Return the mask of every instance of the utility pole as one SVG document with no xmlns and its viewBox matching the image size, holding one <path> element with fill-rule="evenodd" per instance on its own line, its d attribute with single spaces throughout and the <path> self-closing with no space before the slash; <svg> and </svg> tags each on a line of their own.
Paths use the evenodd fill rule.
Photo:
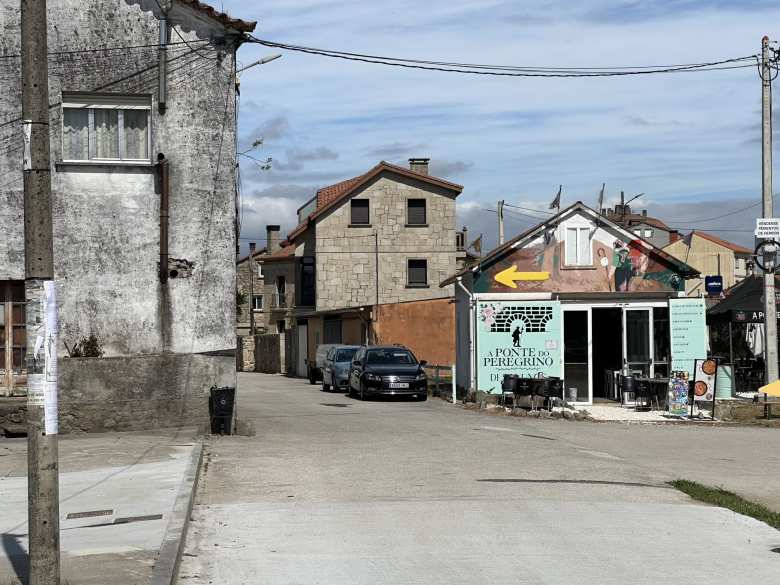
<svg viewBox="0 0 780 585">
<path fill-rule="evenodd" d="M 772 71 L 770 67 L 770 58 L 769 37 L 763 36 L 762 43 L 761 76 L 762 82 L 762 188 L 763 218 L 769 218 L 773 216 L 772 176 L 772 106 L 771 89 Z M 766 384 L 772 383 L 778 379 L 777 313 L 776 308 L 774 269 L 764 271 L 765 330 L 766 334 L 765 354 Z M 765 248 L 774 259 L 776 252 L 776 247 L 772 246 L 771 251 Z"/>
<path fill-rule="evenodd" d="M 505 241 L 504 232 L 504 207 L 505 201 L 500 199 L 497 204 L 498 226 L 498 240 L 499 245 L 503 245 Z"/>
<path fill-rule="evenodd" d="M 22 117 L 25 148 L 23 160 L 25 260 L 26 330 L 28 446 L 28 516 L 30 585 L 60 585 L 59 525 L 57 376 L 57 311 L 53 272 L 48 75 L 47 52 L 47 0 L 21 0 Z"/>
<path fill-rule="evenodd" d="M 254 336 L 256 331 L 255 328 L 254 305 L 254 289 L 253 285 L 254 277 L 254 271 L 255 267 L 254 264 L 255 242 L 249 242 L 249 258 L 248 262 L 249 282 L 249 306 L 250 328 L 250 335 Z"/>
</svg>

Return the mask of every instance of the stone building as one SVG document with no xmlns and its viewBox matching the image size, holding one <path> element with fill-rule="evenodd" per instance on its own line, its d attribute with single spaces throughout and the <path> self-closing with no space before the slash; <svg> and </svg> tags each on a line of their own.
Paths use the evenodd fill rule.
<svg viewBox="0 0 780 585">
<path fill-rule="evenodd" d="M 441 288 L 437 285 L 455 270 L 464 256 L 463 237 L 458 238 L 455 227 L 456 199 L 463 187 L 428 174 L 428 159 L 410 159 L 409 169 L 382 161 L 364 174 L 321 189 L 299 212 L 300 223 L 288 236 L 286 246 L 294 250 L 295 264 L 294 324 L 290 371 L 306 376 L 317 346 L 322 343 L 405 343 L 423 360 L 429 352 L 454 358 L 454 312 L 450 304 L 453 293 L 452 286 Z M 435 339 L 420 335 L 426 320 L 434 315 L 445 322 L 444 330 L 452 333 Z M 411 326 L 401 330 L 380 322 L 381 314 L 392 320 L 400 314 Z M 401 312 L 379 308 L 412 303 Z"/>
<path fill-rule="evenodd" d="M 141 428 L 206 421 L 209 386 L 235 385 L 235 157 L 236 50 L 256 24 L 232 18 L 194 0 L 58 0 L 48 5 L 49 86 L 55 278 L 59 303 L 60 341 L 59 351 L 61 428 L 88 430 Z M 0 290 L 17 291 L 24 276 L 20 58 L 7 58 L 0 63 L 4 82 L 0 103 Z M 20 17 L 18 0 L 0 0 L 1 54 L 20 54 Z M 24 394 L 24 349 L 13 347 L 11 358 L 3 351 L 3 374 Z M 94 335 L 103 357 L 68 357 L 68 347 Z M 161 191 L 169 192 L 167 243 L 163 241 Z"/>
<path fill-rule="evenodd" d="M 655 247 L 662 248 L 680 239 L 679 232 L 662 221 L 647 214 L 647 210 L 642 210 L 638 213 L 633 211 L 628 204 L 619 204 L 613 208 L 603 209 L 602 214 L 609 220 L 626 229 L 636 236 L 650 243 Z"/>
<path fill-rule="evenodd" d="M 266 293 L 263 269 L 263 259 L 268 255 L 280 249 L 280 225 L 266 225 L 266 246 L 255 250 L 253 257 L 254 262 L 250 264 L 250 255 L 248 254 L 236 261 L 237 279 L 237 290 L 244 302 L 237 305 L 236 319 L 237 335 L 242 336 L 249 335 L 251 327 L 250 318 L 250 309 L 254 316 L 255 331 L 258 335 L 276 331 L 276 327 L 269 327 L 270 308 L 273 298 Z M 255 243 L 250 242 L 250 252 Z"/>
</svg>

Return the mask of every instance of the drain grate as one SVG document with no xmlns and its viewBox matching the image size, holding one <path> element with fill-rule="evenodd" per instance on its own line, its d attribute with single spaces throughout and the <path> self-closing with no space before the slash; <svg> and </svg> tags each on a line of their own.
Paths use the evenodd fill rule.
<svg viewBox="0 0 780 585">
<path fill-rule="evenodd" d="M 113 510 L 95 510 L 97 511 L 92 511 L 73 513 L 69 513 L 66 518 L 67 520 L 74 519 L 85 518 L 105 516 L 109 516 L 113 514 Z"/>
<path fill-rule="evenodd" d="M 134 522 L 144 521 L 159 520 L 163 518 L 163 514 L 156 514 L 150 515 L 118 518 L 114 520 L 114 524 L 122 524 Z"/>
<path fill-rule="evenodd" d="M 346 407 L 350 406 L 349 404 L 337 403 L 320 403 L 321 405 L 331 407 Z"/>
</svg>

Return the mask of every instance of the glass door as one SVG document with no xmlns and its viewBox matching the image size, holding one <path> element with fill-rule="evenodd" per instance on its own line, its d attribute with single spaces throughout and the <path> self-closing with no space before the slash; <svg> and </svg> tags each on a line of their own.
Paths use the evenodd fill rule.
<svg viewBox="0 0 780 585">
<path fill-rule="evenodd" d="M 585 310 L 564 310 L 563 315 L 563 321 L 564 395 L 568 401 L 570 389 L 576 389 L 576 402 L 589 403 L 591 399 L 590 392 L 589 357 L 589 312 Z"/>
<path fill-rule="evenodd" d="M 647 377 L 653 377 L 653 355 L 651 309 L 645 308 L 641 309 L 625 309 L 623 314 L 624 324 L 624 361 L 630 373 Z"/>
</svg>

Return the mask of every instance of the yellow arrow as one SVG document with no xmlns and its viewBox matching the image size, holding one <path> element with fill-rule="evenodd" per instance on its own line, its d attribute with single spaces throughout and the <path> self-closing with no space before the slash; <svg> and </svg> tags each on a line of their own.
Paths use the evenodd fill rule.
<svg viewBox="0 0 780 585">
<path fill-rule="evenodd" d="M 759 393 L 765 393 L 771 396 L 780 397 L 780 380 L 779 380 L 759 388 Z"/>
<path fill-rule="evenodd" d="M 514 281 L 543 281 L 549 279 L 549 272 L 526 272 L 518 271 L 514 265 L 500 272 L 494 276 L 495 281 L 511 288 L 518 288 Z"/>
</svg>

